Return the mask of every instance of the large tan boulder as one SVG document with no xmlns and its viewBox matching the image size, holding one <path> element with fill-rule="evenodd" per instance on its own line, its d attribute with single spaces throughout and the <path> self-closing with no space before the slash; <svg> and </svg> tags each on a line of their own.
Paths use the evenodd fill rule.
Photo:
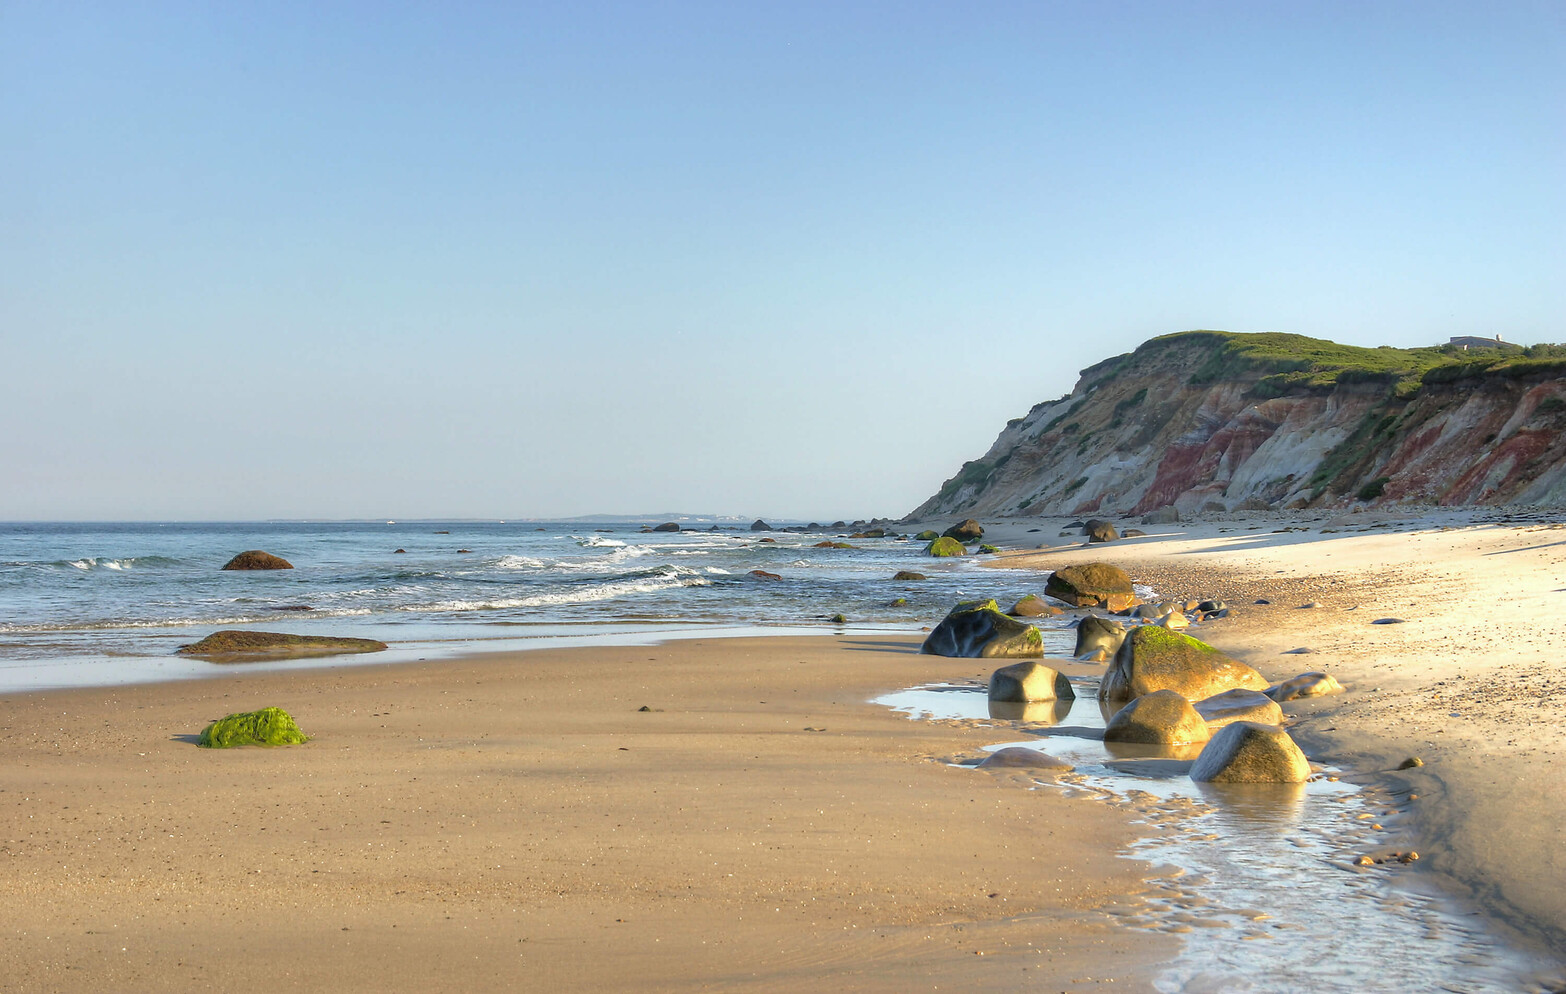
<svg viewBox="0 0 1566 994">
<path fill-rule="evenodd" d="M 1311 774 L 1308 761 L 1291 737 L 1280 726 L 1249 722 L 1235 722 L 1218 731 L 1204 748 L 1190 770 L 1191 779 L 1200 782 L 1227 783 L 1303 783 Z"/>
<path fill-rule="evenodd" d="M 1316 671 L 1301 674 L 1295 677 L 1269 687 L 1264 692 L 1266 696 L 1277 702 L 1342 693 L 1344 689 L 1336 679 L 1323 672 Z"/>
<path fill-rule="evenodd" d="M 1106 659 L 1112 657 L 1119 649 L 1126 635 L 1126 628 L 1117 622 L 1096 616 L 1090 615 L 1081 619 L 1077 627 L 1077 639 L 1073 655 L 1080 658 L 1102 651 Z"/>
<path fill-rule="evenodd" d="M 953 657 L 978 658 L 1018 658 L 1041 657 L 1044 653 L 1041 634 L 1037 628 L 1009 617 L 1000 612 L 994 599 L 989 601 L 960 603 L 933 629 L 921 647 L 921 653 Z"/>
<path fill-rule="evenodd" d="M 293 569 L 292 564 L 282 558 L 261 550 L 249 550 L 236 555 L 220 569 L 225 570 L 276 570 Z"/>
<path fill-rule="evenodd" d="M 995 670 L 991 675 L 988 688 L 988 700 L 1019 703 L 1075 699 L 1075 693 L 1066 676 L 1053 668 L 1038 662 L 1029 661 L 1014 664 Z"/>
<path fill-rule="evenodd" d="M 1162 690 L 1141 696 L 1132 701 L 1110 718 L 1104 733 L 1104 741 L 1160 745 L 1179 745 L 1206 742 L 1210 735 L 1207 724 L 1185 697 L 1171 690 Z"/>
<path fill-rule="evenodd" d="M 1101 607 L 1113 611 L 1124 611 L 1138 603 L 1129 576 L 1121 568 L 1105 563 L 1091 563 L 1080 566 L 1068 566 L 1054 572 L 1047 580 L 1045 594 L 1077 607 Z"/>
<path fill-rule="evenodd" d="M 1193 706 L 1212 732 L 1239 721 L 1251 721 L 1263 724 L 1279 725 L 1283 722 L 1282 708 L 1266 694 L 1254 690 L 1236 689 L 1194 702 Z"/>
<path fill-rule="evenodd" d="M 1099 696 L 1102 700 L 1128 700 L 1159 690 L 1173 690 L 1191 700 L 1201 700 L 1232 689 L 1265 690 L 1269 682 L 1252 668 L 1189 636 L 1157 626 L 1136 627 L 1129 632 L 1101 682 Z"/>
</svg>

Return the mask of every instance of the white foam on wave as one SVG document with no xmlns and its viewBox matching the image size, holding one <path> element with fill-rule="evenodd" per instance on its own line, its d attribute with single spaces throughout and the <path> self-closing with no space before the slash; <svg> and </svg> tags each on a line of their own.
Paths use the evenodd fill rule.
<svg viewBox="0 0 1566 994">
<path fill-rule="evenodd" d="M 598 536 L 593 536 L 584 538 L 573 536 L 579 546 L 594 548 L 598 547 L 609 548 L 625 547 L 627 543 L 620 540 Z"/>
<path fill-rule="evenodd" d="M 495 562 L 495 567 L 502 569 L 532 569 L 545 568 L 548 564 L 543 560 L 532 557 L 517 555 L 505 555 Z"/>
<path fill-rule="evenodd" d="M 90 557 L 85 557 L 79 560 L 69 561 L 66 564 L 84 572 L 90 571 L 95 568 L 100 568 L 119 571 L 131 569 L 135 562 L 135 558 L 116 559 L 101 559 Z"/>
<path fill-rule="evenodd" d="M 479 600 L 457 599 L 433 603 L 400 606 L 397 610 L 413 612 L 461 612 L 550 606 L 601 601 L 630 595 L 652 593 L 683 587 L 708 586 L 712 583 L 700 574 L 674 567 L 666 567 L 653 575 L 521 597 Z"/>
<path fill-rule="evenodd" d="M 708 566 L 705 570 L 708 574 L 721 575 L 732 575 L 731 571 L 717 567 Z"/>
</svg>

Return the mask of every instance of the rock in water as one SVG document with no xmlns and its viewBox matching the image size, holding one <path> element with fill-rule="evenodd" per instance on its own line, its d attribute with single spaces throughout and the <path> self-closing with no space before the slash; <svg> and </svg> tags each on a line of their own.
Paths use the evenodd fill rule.
<svg viewBox="0 0 1566 994">
<path fill-rule="evenodd" d="M 902 570 L 893 575 L 893 581 L 922 581 L 928 579 L 927 575 L 914 571 Z"/>
<path fill-rule="evenodd" d="M 915 535 L 914 538 L 919 541 L 928 542 L 933 541 L 940 537 L 934 530 L 924 530 Z"/>
<path fill-rule="evenodd" d="M 934 628 L 921 647 L 921 653 L 953 657 L 982 658 L 1023 658 L 1044 656 L 1042 638 L 1038 629 L 1002 614 L 993 600 L 981 602 L 967 602 L 959 604 Z"/>
<path fill-rule="evenodd" d="M 771 531 L 776 530 L 762 519 L 758 519 L 750 525 L 750 531 L 755 532 Z"/>
<path fill-rule="evenodd" d="M 1046 665 L 1030 661 L 1013 664 L 993 671 L 989 681 L 988 696 L 990 701 L 1021 703 L 1058 700 L 1075 700 L 1075 693 L 1065 675 Z"/>
<path fill-rule="evenodd" d="M 1344 689 L 1336 679 L 1324 672 L 1315 671 L 1305 673 L 1267 688 L 1264 692 L 1271 699 L 1280 703 L 1297 699 L 1342 693 Z"/>
<path fill-rule="evenodd" d="M 1141 626 L 1129 632 L 1102 680 L 1099 695 L 1100 700 L 1127 700 L 1160 690 L 1173 690 L 1191 700 L 1201 700 L 1232 689 L 1265 690 L 1269 683 L 1254 669 L 1189 636 L 1156 626 Z"/>
<path fill-rule="evenodd" d="M 1102 607 L 1112 611 L 1126 610 L 1138 603 L 1129 576 L 1121 568 L 1105 563 L 1091 563 L 1081 566 L 1069 566 L 1053 572 L 1046 584 L 1045 594 L 1077 607 Z"/>
<path fill-rule="evenodd" d="M 782 579 L 781 575 L 769 572 L 759 569 L 750 570 L 748 575 L 759 580 L 778 581 Z"/>
<path fill-rule="evenodd" d="M 1278 704 L 1266 694 L 1250 690 L 1236 689 L 1194 702 L 1193 707 L 1213 731 L 1239 721 L 1250 721 L 1263 724 L 1278 725 L 1283 722 L 1283 713 Z"/>
<path fill-rule="evenodd" d="M 944 531 L 943 536 L 955 539 L 962 543 L 974 542 L 982 538 L 984 531 L 981 525 L 974 519 L 970 518 L 956 524 Z"/>
<path fill-rule="evenodd" d="M 927 555 L 935 557 L 965 556 L 967 551 L 960 541 L 954 538 L 944 536 L 931 542 L 927 547 L 925 551 Z"/>
<path fill-rule="evenodd" d="M 1114 621 L 1090 615 L 1081 619 L 1077 627 L 1077 641 L 1073 655 L 1079 657 L 1095 654 L 1101 651 L 1104 659 L 1111 657 L 1118 651 L 1124 640 L 1126 633 L 1125 627 Z"/>
<path fill-rule="evenodd" d="M 1062 613 L 1060 609 L 1048 604 L 1041 598 L 1034 594 L 1028 594 L 1017 601 L 1011 610 L 1007 613 L 1015 617 L 1034 617 L 1055 616 Z"/>
<path fill-rule="evenodd" d="M 231 714 L 208 725 L 200 734 L 198 745 L 210 748 L 227 748 L 253 744 L 270 746 L 303 743 L 308 740 L 288 713 L 277 707 L 269 707 L 257 711 Z"/>
<path fill-rule="evenodd" d="M 1184 745 L 1206 742 L 1211 734 L 1206 723 L 1185 697 L 1172 690 L 1160 690 L 1138 697 L 1120 710 L 1107 723 L 1104 734 L 1104 741 L 1160 745 Z"/>
<path fill-rule="evenodd" d="M 236 555 L 220 569 L 225 570 L 274 570 L 293 569 L 293 565 L 284 559 L 261 550 L 249 550 Z"/>
<path fill-rule="evenodd" d="M 180 646 L 176 654 L 195 656 L 217 662 L 237 662 L 322 656 L 379 651 L 387 648 L 386 643 L 370 639 L 299 635 L 255 631 L 225 630 L 212 634 L 196 643 Z"/>
<path fill-rule="evenodd" d="M 675 522 L 667 522 L 653 527 L 652 532 L 680 532 L 681 526 Z"/>
<path fill-rule="evenodd" d="M 1071 765 L 1038 750 L 1022 747 L 1008 747 L 997 750 L 977 765 L 982 768 L 1051 769 L 1072 770 Z"/>
<path fill-rule="evenodd" d="M 1220 783 L 1302 783 L 1310 776 L 1309 763 L 1291 737 L 1279 726 L 1243 721 L 1228 725 L 1215 734 L 1191 768 L 1190 775 L 1193 781 Z"/>
</svg>

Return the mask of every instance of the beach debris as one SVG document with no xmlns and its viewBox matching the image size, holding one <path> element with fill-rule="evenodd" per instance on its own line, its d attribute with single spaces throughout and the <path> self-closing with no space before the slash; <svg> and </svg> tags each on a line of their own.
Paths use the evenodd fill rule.
<svg viewBox="0 0 1566 994">
<path fill-rule="evenodd" d="M 759 532 L 772 531 L 776 530 L 762 519 L 758 519 L 750 525 L 750 532 Z"/>
<path fill-rule="evenodd" d="M 942 533 L 943 537 L 952 538 L 964 543 L 974 542 L 983 537 L 984 531 L 981 525 L 974 519 L 968 518 L 950 527 Z"/>
<path fill-rule="evenodd" d="M 988 687 L 988 699 L 994 701 L 1023 703 L 1055 700 L 1059 699 L 1074 700 L 1076 695 L 1067 677 L 1053 668 L 1038 662 L 1028 661 L 1005 666 L 996 670 L 990 676 Z"/>
<path fill-rule="evenodd" d="M 1073 655 L 1080 659 L 1097 656 L 1093 661 L 1102 661 L 1107 659 L 1118 651 L 1125 638 L 1126 630 L 1122 625 L 1115 621 L 1094 615 L 1089 615 L 1081 619 L 1077 626 L 1077 639 Z"/>
<path fill-rule="evenodd" d="M 1100 519 L 1093 519 L 1086 523 L 1083 530 L 1084 534 L 1088 536 L 1089 543 L 1105 543 L 1118 540 L 1121 536 L 1111 521 Z"/>
<path fill-rule="evenodd" d="M 1292 738 L 1280 726 L 1241 721 L 1226 726 L 1216 733 L 1192 766 L 1190 776 L 1193 781 L 1219 783 L 1304 783 L 1311 773 L 1308 761 Z"/>
<path fill-rule="evenodd" d="M 1074 769 L 1071 765 L 1042 751 L 1025 747 L 1014 746 L 1000 749 L 989 755 L 978 764 L 979 768 L 996 769 L 1049 769 L 1067 771 Z"/>
<path fill-rule="evenodd" d="M 760 580 L 778 581 L 782 579 L 781 575 L 769 572 L 759 569 L 750 570 L 747 575 Z"/>
<path fill-rule="evenodd" d="M 1015 617 L 1048 617 L 1057 616 L 1063 613 L 1061 609 L 1049 604 L 1042 598 L 1035 594 L 1028 594 L 1019 599 L 1007 613 Z"/>
<path fill-rule="evenodd" d="M 1108 563 L 1091 563 L 1079 566 L 1067 566 L 1055 571 L 1046 582 L 1045 594 L 1073 606 L 1082 607 L 1101 607 L 1111 611 L 1122 611 L 1130 609 L 1140 602 L 1133 591 L 1130 578 L 1123 569 Z"/>
<path fill-rule="evenodd" d="M 983 658 L 1013 658 L 1042 657 L 1044 653 L 1041 634 L 1037 628 L 1001 613 L 995 601 L 991 600 L 964 602 L 955 606 L 924 641 L 920 652 L 950 657 Z"/>
<path fill-rule="evenodd" d="M 1190 700 L 1201 700 L 1231 689 L 1265 690 L 1269 683 L 1256 670 L 1195 638 L 1156 626 L 1142 626 L 1129 631 L 1100 684 L 1099 700 L 1129 700 L 1157 690 L 1174 690 Z"/>
<path fill-rule="evenodd" d="M 925 554 L 934 557 L 944 557 L 963 556 L 967 555 L 967 550 L 963 544 L 955 538 L 943 536 L 929 543 L 925 550 Z"/>
<path fill-rule="evenodd" d="M 1234 689 L 1194 702 L 1193 706 L 1212 732 L 1238 721 L 1248 721 L 1277 725 L 1283 722 L 1283 713 L 1278 703 L 1263 693 L 1245 689 Z"/>
<path fill-rule="evenodd" d="M 1207 724 L 1185 697 L 1172 690 L 1160 690 L 1137 697 L 1118 711 L 1109 719 L 1104 732 L 1104 741 L 1162 745 L 1181 745 L 1206 742 L 1211 734 Z"/>
<path fill-rule="evenodd" d="M 254 744 L 268 746 L 304 743 L 308 740 L 291 716 L 281 708 L 268 707 L 255 711 L 230 714 L 209 724 L 200 734 L 198 745 L 209 748 L 228 748 Z"/>
<path fill-rule="evenodd" d="M 1297 699 L 1324 696 L 1341 693 L 1345 690 L 1334 677 L 1319 671 L 1310 671 L 1268 687 L 1264 692 L 1271 699 L 1280 703 Z"/>
<path fill-rule="evenodd" d="M 236 555 L 220 569 L 236 571 L 273 570 L 293 569 L 292 564 L 282 558 L 261 550 L 249 550 Z"/>
<path fill-rule="evenodd" d="M 1396 768 L 1398 770 L 1403 770 L 1421 767 L 1425 764 L 1419 757 L 1409 757 L 1402 761 Z"/>
<path fill-rule="evenodd" d="M 336 655 L 380 651 L 387 648 L 387 643 L 363 638 L 300 635 L 242 630 L 224 630 L 212 634 L 195 643 L 180 646 L 175 653 L 207 659 L 214 662 L 237 662 Z"/>
</svg>

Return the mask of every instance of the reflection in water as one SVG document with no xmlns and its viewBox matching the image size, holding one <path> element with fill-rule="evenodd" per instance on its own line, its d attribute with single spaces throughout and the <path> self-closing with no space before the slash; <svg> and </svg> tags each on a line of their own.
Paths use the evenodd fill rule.
<svg viewBox="0 0 1566 994">
<path fill-rule="evenodd" d="M 1128 854 L 1163 870 L 1144 906 L 1113 911 L 1126 927 L 1181 933 L 1185 945 L 1155 985 L 1165 992 L 1406 991 L 1509 992 L 1546 989 L 1534 979 L 1555 967 L 1503 947 L 1476 914 L 1405 886 L 1399 879 L 1408 872 L 1393 861 L 1367 868 L 1353 865 L 1357 854 L 1386 852 L 1401 813 L 1399 800 L 1383 791 L 1321 777 L 1300 785 L 1194 784 L 1187 776 L 1191 759 L 1172 756 L 1166 748 L 1104 744 L 1101 727 L 1117 708 L 1076 707 L 1070 727 L 1039 720 L 1010 730 L 1036 738 L 991 747 L 1004 763 L 1023 761 L 1012 749 L 1044 750 L 1076 771 L 1035 781 L 1086 792 L 1129 808 L 1141 820 L 1158 825 L 1157 833 L 1134 844 Z M 920 717 L 993 721 L 984 687 L 971 685 L 917 688 L 878 698 L 876 703 Z M 1089 686 L 1078 686 L 1078 696 L 1094 696 Z"/>
<path fill-rule="evenodd" d="M 1033 724 L 1056 725 L 1070 713 L 1076 701 L 1064 700 L 1033 702 L 1028 703 L 987 700 L 988 716 L 993 719 L 1028 722 Z"/>
</svg>

